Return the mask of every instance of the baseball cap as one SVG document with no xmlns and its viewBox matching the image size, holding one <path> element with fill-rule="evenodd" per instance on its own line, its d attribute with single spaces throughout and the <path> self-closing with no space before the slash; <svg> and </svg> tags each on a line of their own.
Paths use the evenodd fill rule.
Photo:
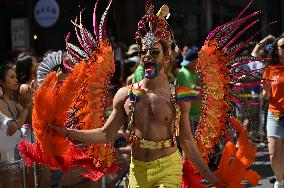
<svg viewBox="0 0 284 188">
<path fill-rule="evenodd" d="M 138 44 L 132 44 L 131 46 L 130 44 L 128 51 L 125 53 L 128 55 L 132 55 L 134 53 L 138 53 L 139 52 L 139 48 Z"/>
<path fill-rule="evenodd" d="M 196 47 L 192 47 L 186 55 L 184 60 L 181 62 L 181 66 L 186 66 L 192 62 L 190 61 L 192 61 L 198 58 L 198 48 Z"/>
</svg>

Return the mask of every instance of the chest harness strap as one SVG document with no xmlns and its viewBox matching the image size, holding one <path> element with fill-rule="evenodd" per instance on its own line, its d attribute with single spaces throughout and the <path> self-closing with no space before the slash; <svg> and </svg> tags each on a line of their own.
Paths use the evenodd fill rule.
<svg viewBox="0 0 284 188">
<path fill-rule="evenodd" d="M 128 128 L 127 128 L 131 133 L 129 140 L 130 140 L 131 144 L 136 146 L 140 148 L 151 149 L 158 149 L 163 148 L 172 147 L 176 145 L 176 138 L 179 134 L 179 128 L 180 116 L 181 112 L 179 107 L 176 102 L 176 95 L 175 86 L 171 85 L 170 84 L 171 94 L 171 101 L 173 102 L 175 109 L 175 118 L 174 127 L 172 133 L 172 137 L 169 139 L 160 141 L 156 141 L 146 140 L 142 138 L 137 137 L 135 134 L 134 120 L 134 116 L 135 104 L 139 101 L 139 97 L 140 99 L 142 93 L 142 89 L 140 85 L 138 84 L 133 84 L 129 86 L 128 87 L 128 92 L 130 101 L 129 105 L 128 122 Z"/>
</svg>

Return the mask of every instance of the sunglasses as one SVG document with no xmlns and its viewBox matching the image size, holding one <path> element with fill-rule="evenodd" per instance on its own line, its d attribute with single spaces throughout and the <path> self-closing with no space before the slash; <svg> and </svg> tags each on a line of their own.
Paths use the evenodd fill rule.
<svg viewBox="0 0 284 188">
<path fill-rule="evenodd" d="M 151 56 L 156 57 L 160 54 L 160 50 L 156 49 L 151 49 L 147 50 L 142 50 L 140 51 L 140 55 L 143 56 L 147 54 L 149 52 Z"/>
<path fill-rule="evenodd" d="M 284 44 L 283 44 L 279 46 L 278 47 L 278 48 L 283 49 L 284 49 Z"/>
</svg>

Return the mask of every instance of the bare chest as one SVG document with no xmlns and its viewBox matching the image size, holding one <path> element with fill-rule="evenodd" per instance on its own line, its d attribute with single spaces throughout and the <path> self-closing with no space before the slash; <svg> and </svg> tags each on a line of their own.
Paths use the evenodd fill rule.
<svg viewBox="0 0 284 188">
<path fill-rule="evenodd" d="M 134 119 L 137 125 L 138 124 L 162 124 L 166 125 L 171 124 L 174 118 L 175 110 L 170 94 L 163 93 L 165 94 L 157 93 L 158 94 L 152 93 L 146 93 L 142 95 L 141 94 L 140 100 L 135 104 L 134 113 Z"/>
</svg>

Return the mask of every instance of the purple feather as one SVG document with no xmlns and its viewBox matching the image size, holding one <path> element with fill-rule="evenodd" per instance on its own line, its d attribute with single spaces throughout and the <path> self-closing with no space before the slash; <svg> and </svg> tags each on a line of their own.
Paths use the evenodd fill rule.
<svg viewBox="0 0 284 188">
<path fill-rule="evenodd" d="M 93 50 L 94 46 L 93 43 L 89 36 L 88 37 L 88 33 L 87 29 L 82 26 L 82 28 L 84 36 L 88 43 L 91 49 L 92 48 Z"/>
<path fill-rule="evenodd" d="M 69 41 L 68 43 L 70 36 L 70 31 L 67 35 L 65 40 L 66 44 L 66 48 L 68 52 L 69 52 L 72 57 L 73 57 L 78 61 L 82 61 L 82 57 L 81 59 L 76 53 L 72 51 L 69 45 Z"/>
<path fill-rule="evenodd" d="M 219 26 L 208 34 L 207 39 L 208 40 L 209 40 L 217 33 L 224 27 L 228 24 L 231 23 L 231 22 L 227 23 L 226 23 L 220 26 Z"/>
<path fill-rule="evenodd" d="M 80 25 L 79 23 L 80 27 L 80 32 L 81 38 L 85 46 L 88 50 L 86 51 L 89 53 L 91 53 L 93 47 L 92 42 L 90 46 L 89 44 L 89 41 L 86 39 L 84 29 L 82 22 L 82 21 L 81 17 L 84 10 L 83 8 L 80 12 Z"/>
<path fill-rule="evenodd" d="M 244 33 L 249 29 L 255 25 L 255 24 L 259 22 L 259 20 L 257 20 L 251 23 L 242 30 L 228 43 L 223 49 L 226 51 L 228 47 L 232 44 Z"/>
<path fill-rule="evenodd" d="M 107 18 L 107 13 L 105 16 L 105 20 L 104 21 L 102 30 L 103 34 L 103 38 L 106 38 L 107 36 L 106 32 Z M 112 0 L 109 0 L 109 5 L 108 3 L 107 11 L 108 11 L 112 2 Z"/>
<path fill-rule="evenodd" d="M 243 76 L 249 75 L 254 73 L 258 73 L 257 72 L 262 70 L 262 68 L 260 69 L 256 69 L 249 71 L 243 71 L 243 72 L 239 74 L 235 74 L 234 77 L 234 79 L 237 79 Z"/>
<path fill-rule="evenodd" d="M 244 13 L 251 5 L 254 0 L 251 0 L 250 2 L 244 9 L 234 20 L 236 20 L 240 18 Z"/>
<path fill-rule="evenodd" d="M 97 7 L 99 0 L 97 0 L 95 4 L 93 15 L 93 27 L 96 40 L 97 42 L 99 39 L 99 30 L 97 25 L 96 12 Z"/>
<path fill-rule="evenodd" d="M 112 2 L 112 0 L 109 0 L 108 5 L 101 18 L 99 28 L 99 36 L 100 40 L 104 37 L 103 34 L 104 33 L 105 33 L 103 26 L 104 26 L 105 22 L 105 18 L 107 14 L 109 9 Z"/>
<path fill-rule="evenodd" d="M 77 16 L 74 21 L 75 25 L 74 23 L 75 27 L 75 30 L 77 38 L 80 44 L 83 48 L 85 51 L 85 52 L 89 53 L 89 51 L 87 47 L 83 41 L 82 40 L 78 32 L 77 26 L 78 28 L 77 23 Z"/>
<path fill-rule="evenodd" d="M 231 89 L 236 90 L 240 88 L 243 88 L 254 87 L 264 83 L 265 82 L 257 82 L 253 83 L 244 83 L 246 84 L 242 83 L 239 85 L 234 86 L 234 87 Z"/>
<path fill-rule="evenodd" d="M 74 71 L 72 70 L 74 69 L 65 62 L 63 62 L 63 64 L 64 68 L 68 70 L 70 72 Z"/>
<path fill-rule="evenodd" d="M 103 26 L 102 31 L 103 36 L 101 37 L 106 38 L 107 38 L 106 28 L 107 24 L 107 16 L 106 16 Z"/>
<path fill-rule="evenodd" d="M 212 37 L 224 27 L 229 24 L 239 19 L 243 14 L 250 6 L 252 4 L 253 0 L 250 1 L 250 2 L 244 9 L 236 18 L 231 21 L 220 26 L 215 29 L 209 33 L 208 38 L 207 36 L 207 40 L 211 39 Z"/>
<path fill-rule="evenodd" d="M 262 11 L 258 11 L 256 12 L 255 12 L 247 16 L 236 21 L 236 23 L 226 32 L 222 38 L 221 38 L 219 43 L 222 43 L 219 45 L 223 45 L 234 32 L 234 30 L 235 30 L 239 27 L 249 19 L 259 14 Z"/>
<path fill-rule="evenodd" d="M 238 48 L 231 53 L 230 52 L 229 57 L 231 57 L 236 56 L 234 55 L 238 52 L 245 46 L 250 42 L 260 33 L 265 29 L 271 25 L 277 22 L 276 20 L 275 22 L 273 22 L 267 25 L 257 32 L 245 42 Z"/>
<path fill-rule="evenodd" d="M 242 66 L 251 62 L 253 60 L 246 60 L 248 61 L 243 61 L 234 65 L 230 67 L 230 70 L 233 70 Z"/>
</svg>

